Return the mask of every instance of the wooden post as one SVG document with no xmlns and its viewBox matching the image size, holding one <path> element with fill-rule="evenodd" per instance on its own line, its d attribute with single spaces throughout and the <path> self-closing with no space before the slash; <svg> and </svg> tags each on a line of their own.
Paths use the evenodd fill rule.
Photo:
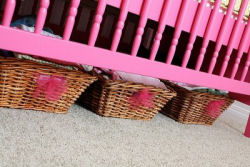
<svg viewBox="0 0 250 167">
<path fill-rule="evenodd" d="M 245 136 L 249 138 L 250 138 L 250 114 L 248 120 L 246 127 L 244 135 Z"/>
</svg>

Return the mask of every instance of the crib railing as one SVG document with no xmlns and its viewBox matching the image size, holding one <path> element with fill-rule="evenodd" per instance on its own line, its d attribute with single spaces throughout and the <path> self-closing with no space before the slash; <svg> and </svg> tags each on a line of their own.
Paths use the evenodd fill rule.
<svg viewBox="0 0 250 167">
<path fill-rule="evenodd" d="M 38 55 L 73 62 L 92 65 L 157 77 L 159 78 L 172 80 L 210 87 L 221 89 L 244 94 L 250 95 L 250 85 L 248 82 L 248 74 L 250 62 L 249 47 L 250 43 L 249 32 L 249 21 L 244 21 L 243 17 L 249 0 L 243 0 L 241 7 L 236 20 L 232 18 L 235 0 L 231 0 L 225 15 L 219 11 L 221 0 L 217 0 L 213 5 L 213 9 L 207 7 L 208 1 L 203 0 L 199 3 L 194 0 L 139 0 L 135 1 L 131 0 L 99 0 L 98 3 L 89 38 L 88 46 L 70 41 L 80 0 L 71 0 L 71 3 L 66 21 L 62 40 L 45 37 L 40 35 L 45 23 L 50 2 L 49 0 L 40 0 L 40 5 L 37 16 L 34 33 L 29 33 L 14 29 L 9 27 L 14 13 L 16 2 L 15 0 L 6 0 L 2 24 L 0 27 L 0 48 L 34 55 Z M 120 15 L 114 33 L 110 50 L 95 47 L 103 17 L 107 5 L 111 5 L 120 9 Z M 140 18 L 134 39 L 130 55 L 116 52 L 122 35 L 128 12 L 138 14 Z M 148 19 L 154 20 L 159 23 L 152 46 L 149 59 L 144 59 L 137 57 L 138 51 L 141 44 L 143 34 Z M 166 63 L 156 62 L 155 58 L 160 45 L 163 33 L 166 25 L 173 26 L 175 29 L 170 48 L 166 57 Z M 172 61 L 175 55 L 180 36 L 183 31 L 189 32 L 190 36 L 182 62 L 181 67 L 172 65 Z M 190 59 L 194 43 L 198 36 L 203 37 L 203 43 L 194 69 L 188 69 L 187 65 Z M 214 41 L 216 45 L 210 62 L 204 62 L 204 58 L 208 45 L 209 41 Z M 223 62 L 218 62 L 219 52 L 223 44 L 227 46 Z M 238 49 L 236 60 L 233 65 L 228 65 L 233 49 Z M 244 67 L 239 72 L 239 65 L 242 59 L 244 53 L 248 53 L 247 58 L 244 63 Z M 204 63 L 209 65 L 208 71 L 204 72 L 199 71 Z M 220 67 L 219 75 L 214 75 L 213 72 L 217 63 Z M 232 68 L 229 76 L 225 76 L 226 70 Z"/>
</svg>

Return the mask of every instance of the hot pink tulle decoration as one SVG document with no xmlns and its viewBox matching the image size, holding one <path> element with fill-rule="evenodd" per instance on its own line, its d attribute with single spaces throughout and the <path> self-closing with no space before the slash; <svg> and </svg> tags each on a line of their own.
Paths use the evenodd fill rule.
<svg viewBox="0 0 250 167">
<path fill-rule="evenodd" d="M 56 101 L 60 99 L 62 94 L 67 91 L 67 82 L 65 78 L 63 77 L 54 76 L 38 74 L 36 81 L 37 83 L 37 87 L 33 95 L 33 96 L 37 98 L 38 97 L 42 94 L 45 94 L 45 98 L 50 101 Z"/>
<path fill-rule="evenodd" d="M 146 107 L 150 108 L 153 107 L 154 103 L 153 100 L 154 94 L 152 93 L 147 89 L 142 89 L 142 90 L 134 94 L 129 98 L 129 102 L 131 106 L 132 109 L 135 109 L 139 107 Z"/>
<path fill-rule="evenodd" d="M 206 108 L 206 114 L 211 117 L 213 118 L 217 118 L 221 113 L 221 110 L 220 110 L 223 105 L 225 104 L 225 100 L 217 100 L 209 102 L 208 106 Z"/>
</svg>

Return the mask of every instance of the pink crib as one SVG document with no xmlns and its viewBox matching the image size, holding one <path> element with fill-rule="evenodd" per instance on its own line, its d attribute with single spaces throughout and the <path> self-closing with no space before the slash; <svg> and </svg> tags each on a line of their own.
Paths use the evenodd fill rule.
<svg viewBox="0 0 250 167">
<path fill-rule="evenodd" d="M 69 62 L 85 64 L 144 75 L 186 83 L 230 91 L 233 96 L 249 104 L 250 102 L 250 74 L 249 70 L 250 60 L 250 52 L 249 48 L 250 42 L 250 26 L 249 21 L 243 19 L 248 4 L 248 0 L 243 0 L 240 10 L 236 16 L 233 12 L 233 8 L 236 0 L 231 0 L 227 8 L 224 12 L 220 12 L 221 0 L 216 0 L 213 4 L 206 0 L 199 2 L 195 0 L 101 0 L 96 1 L 92 0 L 86 5 L 92 4 L 91 12 L 95 11 L 94 17 L 85 16 L 92 12 L 87 13 L 86 7 L 82 7 L 86 0 L 71 0 L 71 2 L 58 0 L 32 0 L 30 1 L 26 0 L 31 7 L 30 11 L 37 11 L 37 15 L 35 28 L 35 32 L 31 33 L 9 27 L 12 20 L 18 16 L 18 9 L 23 0 L 6 0 L 0 2 L 2 13 L 2 22 L 0 26 L 0 48 L 7 50 L 61 60 Z M 63 39 L 57 39 L 44 36 L 40 34 L 44 26 L 48 24 L 46 21 L 56 19 L 53 13 L 59 13 L 59 6 L 63 4 L 66 10 L 62 12 L 61 17 L 62 21 L 57 26 L 53 25 L 55 29 L 62 33 Z M 131 48 L 125 52 L 119 51 L 119 47 L 125 46 L 124 40 L 121 40 L 123 35 L 128 29 L 129 15 L 134 16 L 138 15 L 138 23 L 131 42 Z M 100 29 L 104 25 L 103 21 L 106 16 L 107 7 L 119 12 L 114 26 L 105 23 L 112 35 L 105 38 L 101 36 Z M 141 56 L 139 50 L 144 44 L 143 40 L 150 22 L 154 22 L 153 27 L 153 40 L 148 44 L 148 57 Z M 85 29 L 85 33 L 80 33 L 77 28 L 83 22 L 89 23 L 83 18 L 91 20 L 91 25 L 82 25 Z M 165 50 L 163 61 L 158 61 L 156 57 L 161 50 Z M 99 47 L 98 41 L 103 41 L 99 43 L 106 43 L 111 44 L 107 47 Z M 181 34 L 186 34 L 184 40 L 185 46 L 180 42 Z M 181 59 L 181 63 L 175 65 L 172 61 L 176 58 Z M 172 30 L 172 35 L 166 36 L 168 28 Z M 182 50 L 182 55 L 178 50 Z"/>
</svg>

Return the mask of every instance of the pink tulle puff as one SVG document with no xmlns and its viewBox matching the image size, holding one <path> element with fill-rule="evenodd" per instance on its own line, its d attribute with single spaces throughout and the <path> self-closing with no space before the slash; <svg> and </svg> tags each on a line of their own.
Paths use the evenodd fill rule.
<svg viewBox="0 0 250 167">
<path fill-rule="evenodd" d="M 129 102 L 130 104 L 132 109 L 136 109 L 140 107 L 143 107 L 152 108 L 154 104 L 153 100 L 154 94 L 152 93 L 147 89 L 143 89 L 138 92 L 134 94 L 129 98 Z"/>
<path fill-rule="evenodd" d="M 45 98 L 50 101 L 56 101 L 60 99 L 62 94 L 67 91 L 67 80 L 63 77 L 46 75 L 38 74 L 37 77 L 36 81 L 37 83 L 37 87 L 35 91 L 34 92 L 33 97 L 38 97 L 42 94 L 45 94 Z"/>
<path fill-rule="evenodd" d="M 206 108 L 206 114 L 211 117 L 213 118 L 217 118 L 221 113 L 221 108 L 224 104 L 225 106 L 225 100 L 217 100 L 209 102 L 208 106 Z"/>
</svg>

